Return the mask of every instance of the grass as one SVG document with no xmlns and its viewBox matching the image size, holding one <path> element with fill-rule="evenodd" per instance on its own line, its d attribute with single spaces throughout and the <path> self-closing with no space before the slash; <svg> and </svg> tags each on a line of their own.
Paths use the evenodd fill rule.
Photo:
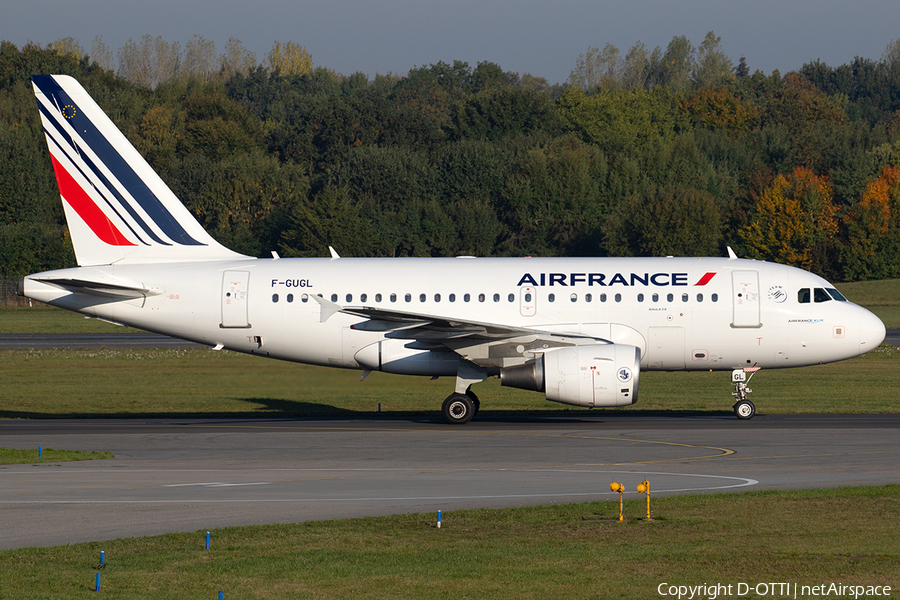
<svg viewBox="0 0 900 600">
<path fill-rule="evenodd" d="M 881 318 L 887 328 L 900 328 L 900 279 L 890 280 L 844 283 L 837 286 L 843 295 L 851 301 L 866 308 Z"/>
<path fill-rule="evenodd" d="M 435 514 L 424 514 L 213 530 L 211 550 L 204 550 L 205 532 L 0 552 L 0 598 L 92 598 L 100 550 L 107 552 L 101 592 L 107 598 L 215 598 L 220 589 L 226 598 L 499 598 L 656 598 L 659 584 L 686 585 L 786 582 L 802 585 L 900 585 L 900 540 L 891 524 L 900 519 L 900 486 L 665 497 L 652 499 L 654 521 L 617 523 L 618 501 L 492 510 L 488 509 L 445 512 L 440 530 L 434 527 Z M 637 517 L 643 510 L 643 499 L 626 500 L 626 515 Z"/>
<path fill-rule="evenodd" d="M 50 448 L 43 448 L 39 454 L 39 449 L 20 449 L 0 448 L 0 464 L 30 464 L 51 463 L 103 459 L 110 459 L 114 456 L 109 452 L 89 452 L 62 450 L 57 450 Z"/>
<path fill-rule="evenodd" d="M 35 333 L 55 334 L 68 333 L 134 333 L 142 330 L 117 325 L 94 318 L 87 318 L 81 314 L 41 304 L 33 307 L 0 307 L 0 333 L 30 334 Z"/>
</svg>

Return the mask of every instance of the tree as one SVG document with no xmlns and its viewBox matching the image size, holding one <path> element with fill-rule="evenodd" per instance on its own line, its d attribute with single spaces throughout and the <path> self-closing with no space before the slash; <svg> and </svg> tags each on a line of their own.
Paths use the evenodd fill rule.
<svg viewBox="0 0 900 600">
<path fill-rule="evenodd" d="M 257 64 L 256 55 L 245 48 L 240 40 L 230 36 L 224 52 L 219 58 L 221 75 L 226 79 L 238 74 L 246 76 Z"/>
<path fill-rule="evenodd" d="M 583 91 L 588 92 L 596 88 L 614 88 L 619 87 L 621 81 L 622 65 L 619 49 L 615 46 L 608 43 L 602 50 L 589 46 L 586 52 L 579 55 L 575 69 L 570 73 L 569 83 Z"/>
<path fill-rule="evenodd" d="M 203 82 L 207 82 L 211 80 L 217 69 L 218 56 L 216 53 L 214 41 L 204 39 L 201 35 L 196 34 L 186 43 L 185 48 L 182 72 L 184 75 L 195 78 Z"/>
<path fill-rule="evenodd" d="M 301 75 L 311 73 L 313 65 L 311 56 L 304 47 L 292 42 L 283 43 L 276 41 L 267 56 L 267 65 L 270 71 L 278 71 L 282 76 Z"/>
<path fill-rule="evenodd" d="M 837 208 L 833 201 L 831 185 L 826 177 L 815 175 L 809 168 L 797 167 L 790 175 L 777 175 L 771 185 L 762 190 L 757 199 L 752 220 L 740 232 L 748 257 L 779 262 L 824 274 L 827 268 L 827 253 L 838 230 Z"/>
<path fill-rule="evenodd" d="M 603 228 L 605 248 L 610 256 L 718 256 L 722 236 L 721 229 L 721 217 L 714 197 L 706 191 L 675 185 L 663 185 L 649 188 L 643 194 L 628 196 L 608 218 Z"/>
<path fill-rule="evenodd" d="M 709 31 L 700 46 L 697 53 L 697 60 L 692 69 L 692 78 L 696 86 L 700 87 L 717 85 L 729 81 L 733 76 L 733 70 L 731 60 L 726 56 L 721 48 L 721 38 L 716 36 L 713 31 Z"/>
<path fill-rule="evenodd" d="M 695 50 L 690 41 L 684 36 L 674 36 L 663 54 L 658 47 L 652 54 L 650 61 L 650 73 L 648 79 L 648 86 L 664 85 L 678 92 L 688 90 L 691 84 L 691 75 Z"/>
<path fill-rule="evenodd" d="M 585 141 L 597 144 L 607 152 L 634 152 L 657 140 L 671 141 L 677 133 L 687 127 L 687 118 L 677 109 L 673 95 L 668 89 L 660 87 L 648 91 L 642 88 L 627 90 L 604 90 L 588 96 L 576 89 L 570 89 L 557 104 L 559 113 L 565 124 Z"/>
<path fill-rule="evenodd" d="M 53 49 L 60 55 L 72 55 L 76 60 L 80 60 L 84 55 L 84 51 L 79 42 L 73 37 L 58 38 L 52 45 Z"/>
<path fill-rule="evenodd" d="M 900 276 L 900 263 L 897 259 L 900 254 L 900 167 L 889 165 L 884 167 L 880 175 L 867 185 L 859 201 L 845 217 L 844 222 L 847 228 L 848 241 L 842 252 L 842 259 L 845 277 L 850 280 L 895 278 Z"/>
<path fill-rule="evenodd" d="M 90 56 L 92 63 L 96 64 L 101 68 L 110 71 L 115 71 L 115 58 L 110 48 L 102 41 L 102 37 L 98 35 L 94 38 Z"/>
</svg>

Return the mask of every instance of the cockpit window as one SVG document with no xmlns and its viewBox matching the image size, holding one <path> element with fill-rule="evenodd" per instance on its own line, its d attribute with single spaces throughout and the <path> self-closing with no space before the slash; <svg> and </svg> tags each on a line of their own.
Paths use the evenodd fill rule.
<svg viewBox="0 0 900 600">
<path fill-rule="evenodd" d="M 814 300 L 816 303 L 827 302 L 832 300 L 831 296 L 822 288 L 814 288 Z"/>
<path fill-rule="evenodd" d="M 834 300 L 842 302 L 847 302 L 847 299 L 837 290 L 833 288 L 826 288 L 826 290 L 831 296 Z"/>
<path fill-rule="evenodd" d="M 798 303 L 810 303 L 810 288 L 801 288 L 798 293 Z"/>
</svg>

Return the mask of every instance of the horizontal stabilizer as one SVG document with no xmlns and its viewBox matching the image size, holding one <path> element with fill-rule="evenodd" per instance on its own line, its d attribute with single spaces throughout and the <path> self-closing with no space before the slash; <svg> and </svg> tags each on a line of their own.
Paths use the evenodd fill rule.
<svg viewBox="0 0 900 600">
<path fill-rule="evenodd" d="M 93 280 L 52 277 L 43 278 L 37 277 L 32 277 L 33 280 L 54 285 L 76 293 L 85 293 L 100 296 L 118 298 L 139 298 L 162 294 L 161 290 L 155 289 L 151 290 L 140 284 L 118 280 L 114 283 L 108 280 Z"/>
</svg>

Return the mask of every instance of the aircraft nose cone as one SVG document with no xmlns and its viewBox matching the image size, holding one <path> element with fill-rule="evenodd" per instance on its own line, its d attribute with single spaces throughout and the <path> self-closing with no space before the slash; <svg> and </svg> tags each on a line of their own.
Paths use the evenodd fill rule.
<svg viewBox="0 0 900 600">
<path fill-rule="evenodd" d="M 875 315 L 870 312 L 866 311 L 861 315 L 859 324 L 860 340 L 860 349 L 861 353 L 870 351 L 878 347 L 884 341 L 886 334 L 886 328 L 882 321 Z"/>
</svg>

